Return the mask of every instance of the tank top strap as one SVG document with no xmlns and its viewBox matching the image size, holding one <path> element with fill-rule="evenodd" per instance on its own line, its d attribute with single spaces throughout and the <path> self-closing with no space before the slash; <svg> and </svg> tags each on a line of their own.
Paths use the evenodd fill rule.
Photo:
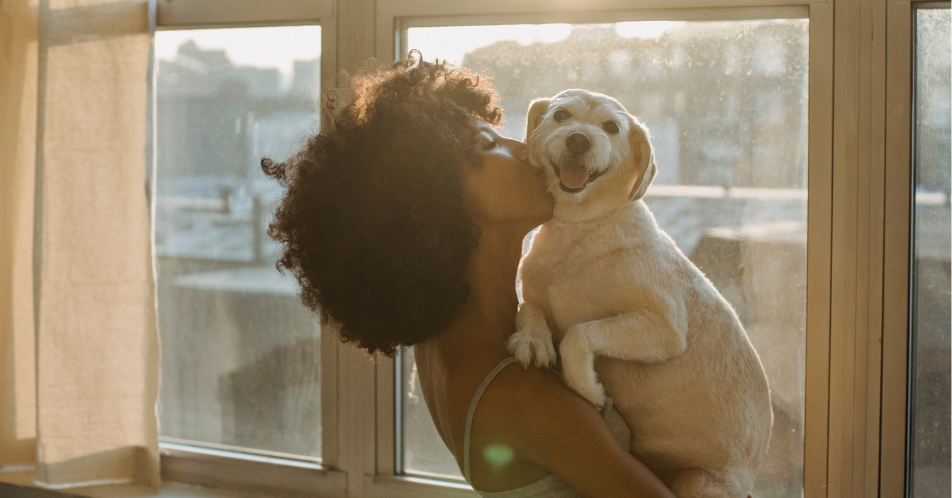
<svg viewBox="0 0 952 498">
<path fill-rule="evenodd" d="M 508 357 L 498 364 L 485 378 L 475 393 L 469 407 L 465 423 L 464 434 L 464 448 L 463 457 L 464 477 L 467 482 L 471 482 L 470 471 L 471 426 L 474 414 L 479 401 L 488 385 L 501 370 L 517 360 L 513 357 Z"/>
</svg>

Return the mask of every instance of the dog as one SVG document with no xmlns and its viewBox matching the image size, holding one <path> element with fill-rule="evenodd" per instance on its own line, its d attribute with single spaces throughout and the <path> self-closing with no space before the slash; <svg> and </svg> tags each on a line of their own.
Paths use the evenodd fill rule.
<svg viewBox="0 0 952 498">
<path fill-rule="evenodd" d="M 508 349 L 524 366 L 553 367 L 560 361 L 564 382 L 596 407 L 604 405 L 607 393 L 631 430 L 631 453 L 652 470 L 680 498 L 747 498 L 767 448 L 773 418 L 767 379 L 759 358 L 732 307 L 659 226 L 642 198 L 658 171 L 647 128 L 614 99 L 601 94 L 575 89 L 532 102 L 528 113 L 526 138 L 530 164 L 545 171 L 548 191 L 555 197 L 554 217 L 540 227 L 520 265 L 523 300 L 516 317 L 516 331 L 507 342 Z"/>
</svg>

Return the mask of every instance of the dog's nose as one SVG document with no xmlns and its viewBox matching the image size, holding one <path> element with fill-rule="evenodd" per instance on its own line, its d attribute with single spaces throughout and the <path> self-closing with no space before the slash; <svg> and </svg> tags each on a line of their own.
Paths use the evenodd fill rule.
<svg viewBox="0 0 952 498">
<path fill-rule="evenodd" d="M 579 154 L 586 152 L 591 148 L 591 140 L 587 134 L 580 132 L 573 132 L 566 138 L 566 146 L 572 153 Z"/>
</svg>

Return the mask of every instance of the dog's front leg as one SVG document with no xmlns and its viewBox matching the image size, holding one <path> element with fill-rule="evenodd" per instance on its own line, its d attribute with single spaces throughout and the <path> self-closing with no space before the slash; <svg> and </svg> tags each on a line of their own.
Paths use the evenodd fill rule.
<svg viewBox="0 0 952 498">
<path fill-rule="evenodd" d="M 560 345 L 560 352 L 564 379 L 567 385 L 597 407 L 601 407 L 605 401 L 605 392 L 594 371 L 594 359 L 596 355 L 648 363 L 658 363 L 683 353 L 686 348 L 686 326 L 679 327 L 672 324 L 680 322 L 668 319 L 652 311 L 642 310 L 624 313 L 603 319 L 580 323 L 569 328 Z"/>
<path fill-rule="evenodd" d="M 516 320 L 516 331 L 507 342 L 507 347 L 509 351 L 526 369 L 530 363 L 538 367 L 550 368 L 556 364 L 557 357 L 550 330 L 547 324 L 544 311 L 538 306 L 528 303 L 519 304 Z"/>
</svg>

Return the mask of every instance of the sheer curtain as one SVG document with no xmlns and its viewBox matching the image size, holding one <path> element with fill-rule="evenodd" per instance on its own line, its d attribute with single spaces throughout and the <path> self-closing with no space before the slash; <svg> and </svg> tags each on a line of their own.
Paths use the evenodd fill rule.
<svg viewBox="0 0 952 498">
<path fill-rule="evenodd" d="M 158 461 L 156 403 L 158 383 L 158 341 L 155 325 L 154 281 L 148 214 L 146 147 L 150 37 L 147 0 L 0 0 L 0 471 L 35 470 L 36 484 L 53 488 L 125 482 L 158 485 Z"/>
</svg>

